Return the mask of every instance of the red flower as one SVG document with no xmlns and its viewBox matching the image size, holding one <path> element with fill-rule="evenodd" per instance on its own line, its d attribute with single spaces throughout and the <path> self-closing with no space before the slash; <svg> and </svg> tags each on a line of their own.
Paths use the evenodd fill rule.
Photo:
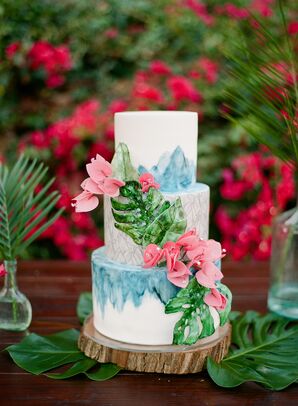
<svg viewBox="0 0 298 406">
<path fill-rule="evenodd" d="M 7 59 L 12 60 L 14 56 L 20 48 L 21 47 L 21 43 L 17 41 L 12 43 L 6 47 L 5 52 Z"/>
<path fill-rule="evenodd" d="M 298 21 L 294 21 L 290 23 L 289 22 L 288 29 L 288 33 L 291 35 L 296 35 L 298 32 Z"/>
<path fill-rule="evenodd" d="M 202 102 L 202 98 L 201 94 L 197 91 L 193 85 L 189 80 L 182 76 L 173 76 L 167 81 L 167 85 L 171 92 L 173 97 L 178 101 L 185 100 L 190 100 L 190 101 L 199 103 Z"/>
<path fill-rule="evenodd" d="M 161 75 L 167 75 L 171 74 L 171 70 L 169 66 L 167 64 L 160 60 L 154 60 L 156 61 L 152 61 L 150 65 L 150 71 L 156 74 Z"/>
</svg>

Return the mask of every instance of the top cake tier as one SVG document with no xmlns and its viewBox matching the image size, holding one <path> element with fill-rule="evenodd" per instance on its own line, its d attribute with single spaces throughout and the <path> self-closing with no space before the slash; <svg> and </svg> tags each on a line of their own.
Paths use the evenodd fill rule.
<svg viewBox="0 0 298 406">
<path fill-rule="evenodd" d="M 140 173 L 150 172 L 161 186 L 161 191 L 173 192 L 186 189 L 193 185 L 196 180 L 197 147 L 198 117 L 196 112 L 162 111 L 144 112 L 123 112 L 115 114 L 115 138 L 116 148 L 119 143 L 126 144 L 130 152 L 132 163 Z"/>
</svg>

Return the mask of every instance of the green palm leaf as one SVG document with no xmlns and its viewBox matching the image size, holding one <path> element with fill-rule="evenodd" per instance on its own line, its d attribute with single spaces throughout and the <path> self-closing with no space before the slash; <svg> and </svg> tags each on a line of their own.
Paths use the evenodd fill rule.
<svg viewBox="0 0 298 406">
<path fill-rule="evenodd" d="M 2 259 L 13 259 L 17 257 L 51 225 L 53 224 L 63 211 L 63 209 L 58 210 L 55 214 L 55 207 L 60 197 L 57 191 L 48 192 L 54 181 L 54 178 L 47 182 L 45 186 L 41 186 L 45 179 L 48 169 L 43 163 L 38 163 L 37 160 L 30 161 L 27 157 L 21 156 L 16 162 L 10 170 L 4 165 L 0 163 L 0 254 Z M 39 187 L 39 191 L 35 192 L 37 187 Z"/>
<path fill-rule="evenodd" d="M 235 40 L 235 47 L 227 55 L 229 63 L 229 69 L 228 73 L 230 83 L 226 95 L 230 110 L 226 117 L 234 123 L 241 126 L 245 131 L 259 142 L 267 146 L 276 156 L 290 164 L 298 166 L 298 147 L 297 126 L 295 125 L 298 106 L 298 92 L 296 80 L 297 74 L 297 55 L 293 50 L 287 31 L 282 5 L 280 0 L 281 22 L 285 32 L 278 42 L 270 31 L 269 20 L 265 24 L 253 16 L 259 26 L 249 38 L 241 33 L 249 29 L 250 21 L 243 22 L 239 35 Z M 285 69 L 292 83 L 285 79 L 285 73 L 280 70 L 281 62 L 286 64 Z"/>
</svg>

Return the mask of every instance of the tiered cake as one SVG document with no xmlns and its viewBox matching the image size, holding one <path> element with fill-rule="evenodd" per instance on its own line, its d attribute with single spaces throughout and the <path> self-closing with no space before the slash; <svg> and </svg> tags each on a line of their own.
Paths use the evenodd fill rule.
<svg viewBox="0 0 298 406">
<path fill-rule="evenodd" d="M 125 112 L 115 114 L 115 135 L 116 151 L 112 164 L 112 177 L 119 180 L 120 192 L 104 194 L 104 204 L 105 246 L 96 250 L 92 256 L 93 306 L 95 328 L 102 334 L 112 339 L 128 343 L 150 345 L 193 344 L 200 339 L 216 334 L 218 326 L 226 323 L 231 305 L 231 295 L 229 290 L 218 281 L 223 277 L 219 269 L 222 253 L 220 244 L 208 239 L 209 197 L 209 186 L 196 182 L 197 142 L 197 114 L 192 112 Z M 82 186 L 85 193 L 96 193 L 85 182 Z M 103 185 L 99 179 L 97 186 Z"/>
</svg>

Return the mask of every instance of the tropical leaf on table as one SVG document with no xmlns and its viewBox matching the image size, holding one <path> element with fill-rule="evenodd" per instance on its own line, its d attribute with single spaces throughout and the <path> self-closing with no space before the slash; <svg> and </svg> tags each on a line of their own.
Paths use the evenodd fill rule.
<svg viewBox="0 0 298 406">
<path fill-rule="evenodd" d="M 48 192 L 54 181 L 54 179 L 49 180 L 44 186 L 40 186 L 45 179 L 48 168 L 42 163 L 38 163 L 37 160 L 30 161 L 27 157 L 21 156 L 10 170 L 2 163 L 0 163 L 0 257 L 7 260 L 16 258 L 36 239 L 52 224 L 53 224 L 63 211 L 63 208 L 53 214 L 55 206 L 60 198 L 58 191 Z M 39 191 L 35 192 L 37 187 L 39 187 Z"/>
<path fill-rule="evenodd" d="M 245 129 L 245 131 L 259 142 L 267 146 L 273 154 L 285 161 L 294 165 L 298 166 L 298 147 L 297 124 L 298 104 L 297 71 L 297 55 L 294 51 L 288 35 L 283 11 L 281 6 L 281 23 L 284 28 L 284 36 L 277 39 L 271 32 L 269 22 L 264 23 L 253 17 L 256 21 L 254 32 L 249 38 L 241 33 L 248 29 L 247 24 L 251 24 L 251 20 L 242 22 L 242 31 L 234 38 L 235 48 L 227 55 L 230 65 L 228 74 L 231 85 L 227 93 L 227 99 L 229 111 L 227 116 L 231 121 Z"/>
<path fill-rule="evenodd" d="M 120 197 L 111 199 L 112 211 L 115 221 L 116 219 L 115 227 L 127 234 L 131 237 L 136 244 L 146 246 L 151 243 L 162 245 L 167 241 L 175 241 L 186 230 L 186 220 L 180 197 L 172 203 L 165 200 L 161 192 L 154 188 L 150 188 L 148 193 L 142 193 L 140 182 L 134 181 L 128 181 L 124 186 L 120 188 Z"/>
<path fill-rule="evenodd" d="M 66 371 L 59 373 L 47 373 L 47 376 L 53 379 L 64 379 L 72 377 L 79 374 L 83 374 L 91 380 L 102 381 L 111 378 L 117 374 L 121 368 L 113 364 L 100 364 L 96 361 L 85 356 L 85 354 L 78 349 L 78 345 L 79 331 L 73 329 L 46 336 L 42 336 L 35 334 L 31 334 L 23 339 L 19 344 L 11 345 L 5 349 L 10 355 L 15 363 L 21 368 L 33 374 L 38 375 L 52 370 L 62 366 L 71 364 Z"/>
<path fill-rule="evenodd" d="M 186 288 L 180 290 L 176 296 L 168 301 L 165 307 L 165 313 L 168 314 L 182 312 L 182 316 L 175 326 L 173 338 L 173 344 L 181 345 L 183 344 L 190 345 L 195 344 L 197 340 L 211 335 L 215 332 L 214 325 L 214 321 L 208 305 L 204 303 L 204 296 L 209 293 L 210 289 L 201 286 L 197 281 L 195 277 L 193 277 Z M 231 294 L 228 288 L 218 282 L 218 288 L 222 294 L 226 295 L 228 302 L 227 308 L 223 312 L 219 312 L 220 316 L 221 326 L 226 323 L 231 305 Z"/>
<path fill-rule="evenodd" d="M 85 320 L 92 312 L 93 305 L 92 304 L 92 293 L 90 292 L 84 292 L 80 294 L 76 309 L 77 311 L 77 315 L 79 319 L 80 323 L 83 323 Z"/>
<path fill-rule="evenodd" d="M 232 319 L 232 344 L 228 355 L 218 364 L 212 358 L 208 358 L 207 367 L 209 375 L 217 385 L 225 387 L 235 387 L 247 381 L 252 381 L 261 384 L 267 388 L 274 390 L 279 390 L 283 389 L 292 383 L 298 381 L 298 324 L 286 319 L 270 313 L 263 316 L 251 310 L 244 314 L 236 314 Z"/>
</svg>

